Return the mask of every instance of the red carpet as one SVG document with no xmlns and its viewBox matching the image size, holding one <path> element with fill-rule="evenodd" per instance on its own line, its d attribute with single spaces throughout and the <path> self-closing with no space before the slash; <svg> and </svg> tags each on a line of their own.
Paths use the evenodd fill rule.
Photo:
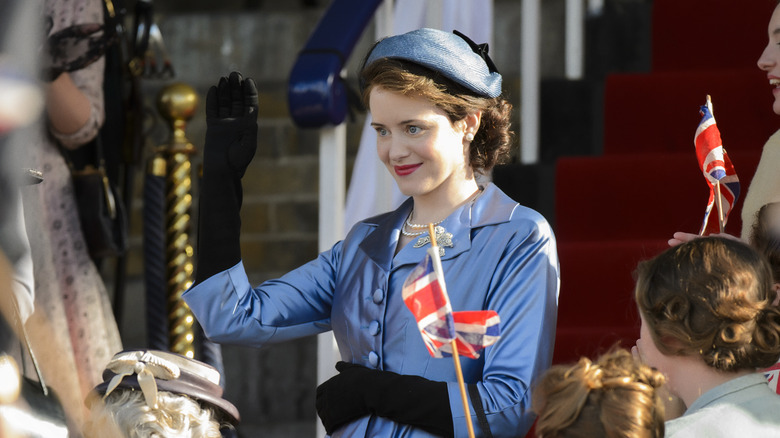
<svg viewBox="0 0 780 438">
<path fill-rule="evenodd" d="M 608 77 L 605 88 L 603 155 L 595 157 L 570 157 L 559 159 L 556 165 L 555 219 L 561 266 L 561 287 L 554 363 L 571 362 L 582 356 L 595 357 L 617 342 L 630 348 L 638 334 L 638 319 L 632 295 L 635 264 L 667 248 L 666 242 L 675 231 L 699 232 L 709 191 L 694 154 L 693 136 L 700 119 L 698 111 L 708 93 L 712 97 L 714 112 L 726 148 L 741 180 L 742 195 L 730 217 L 727 232 L 739 235 L 741 206 L 765 141 L 780 125 L 780 118 L 772 113 L 772 95 L 765 76 L 755 64 L 767 40 L 766 27 L 775 2 L 767 0 L 740 2 L 729 0 L 655 0 L 653 5 L 652 72 L 640 74 L 615 74 Z"/>
</svg>

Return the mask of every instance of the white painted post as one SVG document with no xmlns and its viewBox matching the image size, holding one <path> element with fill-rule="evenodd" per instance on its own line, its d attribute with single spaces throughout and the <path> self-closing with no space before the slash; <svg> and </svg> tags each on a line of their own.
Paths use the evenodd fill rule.
<svg viewBox="0 0 780 438">
<path fill-rule="evenodd" d="M 346 157 L 346 124 L 341 124 L 337 126 L 322 128 L 320 134 L 319 159 L 319 210 L 318 247 L 320 252 L 328 249 L 339 240 L 343 238 L 345 191 Z M 338 351 L 332 331 L 318 335 L 317 343 L 317 382 L 320 384 L 335 374 L 335 364 L 338 359 Z M 316 419 L 317 437 L 325 437 L 325 430 L 318 418 Z"/>
<path fill-rule="evenodd" d="M 346 155 L 346 124 L 341 124 L 334 127 L 326 127 L 321 129 L 320 137 L 319 158 L 319 209 L 318 246 L 320 252 L 328 249 L 339 240 L 343 238 L 343 213 L 345 194 Z"/>
<path fill-rule="evenodd" d="M 539 96 L 540 54 L 539 30 L 540 20 L 540 0 L 523 0 L 521 8 L 521 97 L 520 124 L 521 128 L 520 143 L 520 159 L 523 164 L 533 164 L 538 162 L 539 148 Z"/>
<path fill-rule="evenodd" d="M 320 252 L 328 249 L 344 236 L 344 215 L 346 182 L 346 125 L 342 124 L 335 127 L 322 129 L 320 136 L 319 165 L 319 218 L 318 247 Z M 335 375 L 335 364 L 339 358 L 338 349 L 332 331 L 318 335 L 317 344 L 317 379 L 318 385 Z M 376 39 L 389 35 L 392 29 L 394 0 L 385 0 L 379 6 L 375 14 L 375 33 Z M 326 431 L 317 417 L 316 422 L 316 437 L 325 437 Z M 383 167 L 377 170 L 385 172 Z M 377 158 L 377 165 L 381 164 Z"/>
<path fill-rule="evenodd" d="M 376 188 L 378 194 L 387 194 L 388 196 L 383 195 L 379 202 L 378 208 L 380 212 L 390 211 L 396 208 L 393 193 L 395 183 L 394 179 L 390 176 L 381 160 L 376 157 L 373 159 Z M 394 12 L 395 0 L 384 0 L 380 5 L 375 15 L 375 20 L 376 24 L 375 31 L 375 41 L 393 34 L 394 22 Z M 367 114 L 366 124 L 370 123 L 371 114 Z"/>
<path fill-rule="evenodd" d="M 604 5 L 604 0 L 588 0 L 588 14 L 596 16 L 601 15 Z"/>
<path fill-rule="evenodd" d="M 384 0 L 378 7 L 374 17 L 375 23 L 375 39 L 377 40 L 391 34 L 393 28 L 394 16 L 393 12 L 394 4 L 394 0 Z"/>
<path fill-rule="evenodd" d="M 566 0 L 565 23 L 565 75 L 568 80 L 577 80 L 582 79 L 583 75 L 584 43 L 585 36 L 584 27 L 584 0 Z"/>
</svg>

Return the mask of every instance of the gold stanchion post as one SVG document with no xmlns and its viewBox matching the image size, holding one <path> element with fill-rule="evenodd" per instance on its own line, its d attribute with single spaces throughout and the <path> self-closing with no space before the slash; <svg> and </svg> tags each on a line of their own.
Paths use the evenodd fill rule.
<svg viewBox="0 0 780 438">
<path fill-rule="evenodd" d="M 193 330 L 194 316 L 181 296 L 193 283 L 193 249 L 190 238 L 190 230 L 192 199 L 192 167 L 191 158 L 197 151 L 185 136 L 186 122 L 194 115 L 198 102 L 198 96 L 193 88 L 184 83 L 174 83 L 163 88 L 158 95 L 158 109 L 162 116 L 171 123 L 172 133 L 170 141 L 158 148 L 158 152 L 166 159 L 166 208 L 165 217 L 166 239 L 166 264 L 170 350 L 194 359 L 194 334 Z"/>
</svg>

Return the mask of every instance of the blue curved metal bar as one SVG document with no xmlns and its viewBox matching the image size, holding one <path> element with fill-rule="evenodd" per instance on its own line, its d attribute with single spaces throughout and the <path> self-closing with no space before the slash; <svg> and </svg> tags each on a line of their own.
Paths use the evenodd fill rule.
<svg viewBox="0 0 780 438">
<path fill-rule="evenodd" d="M 333 0 L 304 47 L 299 54 L 291 72 L 288 87 L 288 100 L 290 113 L 294 121 L 299 127 L 316 128 L 329 124 L 337 125 L 344 121 L 347 111 L 347 99 L 346 86 L 340 74 L 357 41 L 370 21 L 382 0 Z"/>
</svg>

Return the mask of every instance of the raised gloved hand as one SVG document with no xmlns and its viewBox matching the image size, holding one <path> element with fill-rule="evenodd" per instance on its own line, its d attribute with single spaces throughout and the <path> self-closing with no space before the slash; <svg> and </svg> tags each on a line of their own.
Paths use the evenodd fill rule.
<svg viewBox="0 0 780 438">
<path fill-rule="evenodd" d="M 257 137 L 258 92 L 255 82 L 250 78 L 244 79 L 240 73 L 234 71 L 227 77 L 222 77 L 217 86 L 212 86 L 208 92 L 206 102 L 207 127 L 203 159 L 203 177 L 201 183 L 199 207 L 196 284 L 215 274 L 231 267 L 240 261 L 240 209 L 242 202 L 242 191 L 241 180 L 256 151 Z"/>
<path fill-rule="evenodd" d="M 244 79 L 239 72 L 233 72 L 227 77 L 222 77 L 217 85 L 210 88 L 207 95 L 206 104 L 207 129 L 204 150 L 204 174 L 231 176 L 240 180 L 256 152 L 257 140 L 258 92 L 254 80 L 250 78 Z"/>
<path fill-rule="evenodd" d="M 339 361 L 335 367 L 340 373 L 318 386 L 316 393 L 316 410 L 328 434 L 331 434 L 340 427 L 363 416 L 371 414 L 388 418 L 396 422 L 414 426 L 435 434 L 448 437 L 454 434 L 447 386 L 447 382 L 435 382 L 419 376 L 403 375 L 387 371 L 374 370 L 358 365 Z"/>
</svg>

